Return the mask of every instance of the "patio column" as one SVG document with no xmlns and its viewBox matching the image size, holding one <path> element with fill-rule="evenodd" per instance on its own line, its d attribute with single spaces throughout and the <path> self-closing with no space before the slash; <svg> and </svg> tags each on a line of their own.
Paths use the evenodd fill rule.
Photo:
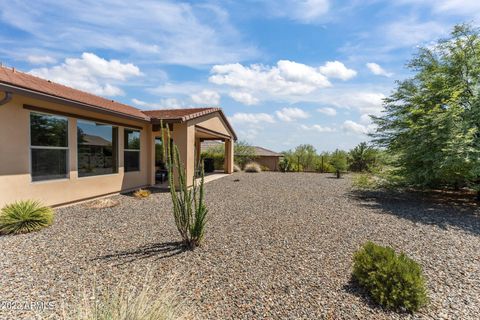
<svg viewBox="0 0 480 320">
<path fill-rule="evenodd" d="M 234 159 L 234 144 L 232 140 L 233 139 L 227 139 L 224 141 L 225 153 L 224 172 L 228 174 L 229 174 L 233 173 Z"/>
<path fill-rule="evenodd" d="M 190 125 L 190 126 L 186 123 L 174 123 L 173 126 L 172 136 L 173 141 L 178 148 L 179 152 L 180 160 L 185 169 L 186 173 L 186 180 L 188 186 L 192 185 L 194 175 L 195 163 L 194 149 L 195 139 L 195 129 L 194 125 Z M 178 186 L 177 172 L 174 172 L 176 186 Z M 175 167 L 173 171 L 176 171 Z"/>
<path fill-rule="evenodd" d="M 195 166 L 199 165 L 200 158 L 201 152 L 201 142 L 200 138 L 195 138 Z"/>
</svg>

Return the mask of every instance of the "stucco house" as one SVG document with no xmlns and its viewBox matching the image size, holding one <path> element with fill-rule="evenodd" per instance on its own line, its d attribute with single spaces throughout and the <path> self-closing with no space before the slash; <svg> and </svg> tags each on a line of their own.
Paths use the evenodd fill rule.
<svg viewBox="0 0 480 320">
<path fill-rule="evenodd" d="M 255 157 L 255 161 L 263 167 L 271 171 L 279 171 L 279 166 L 280 160 L 283 156 L 282 154 L 259 146 L 252 146 L 254 149 Z M 204 152 L 208 150 L 209 148 L 213 148 L 221 144 L 223 142 L 213 140 L 209 140 L 201 143 L 201 151 Z M 238 154 L 234 156 L 239 156 Z"/>
<path fill-rule="evenodd" d="M 131 106 L 90 94 L 24 73 L 11 68 L 0 67 L 0 206 L 22 199 L 37 199 L 48 205 L 58 205 L 139 188 L 156 184 L 156 172 L 161 161 L 155 149 L 162 136 L 160 122 L 169 130 L 173 142 L 178 146 L 181 158 L 185 166 L 188 181 L 193 181 L 196 159 L 200 154 L 201 140 L 222 140 L 225 144 L 225 173 L 233 173 L 233 147 L 236 134 L 220 108 L 202 108 L 144 111 Z"/>
</svg>

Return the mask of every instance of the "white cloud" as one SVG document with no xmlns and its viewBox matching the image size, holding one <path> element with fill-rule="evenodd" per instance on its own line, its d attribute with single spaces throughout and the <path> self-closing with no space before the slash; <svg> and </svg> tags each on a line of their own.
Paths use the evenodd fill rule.
<svg viewBox="0 0 480 320">
<path fill-rule="evenodd" d="M 387 77 L 391 77 L 393 74 L 394 73 L 388 72 L 382 68 L 379 64 L 371 62 L 370 62 L 366 64 L 367 67 L 373 74 Z"/>
<path fill-rule="evenodd" d="M 358 134 L 363 134 L 365 135 L 374 131 L 374 124 L 367 125 L 363 125 L 359 123 L 355 122 L 351 120 L 347 120 L 342 124 L 342 129 L 347 132 Z"/>
<path fill-rule="evenodd" d="M 213 106 L 218 106 L 220 103 L 220 96 L 217 91 L 209 90 L 202 90 L 202 91 L 196 94 L 192 94 L 191 97 L 192 101 L 196 104 L 206 105 Z"/>
<path fill-rule="evenodd" d="M 258 57 L 259 53 L 256 47 L 244 42 L 242 35 L 230 22 L 229 13 L 219 5 L 214 3 L 182 2 L 170 0 L 160 1 L 141 0 L 133 1 L 77 1 L 67 0 L 61 1 L 37 0 L 26 4 L 21 1 L 9 1 L 7 5 L 3 5 L 0 14 L 0 21 L 28 33 L 29 42 L 17 41 L 12 51 L 28 46 L 44 50 L 53 50 L 66 56 L 87 48 L 92 51 L 107 50 L 133 56 L 152 63 L 163 63 L 193 66 L 235 62 Z M 53 12 L 60 13 L 51 18 Z"/>
<path fill-rule="evenodd" d="M 337 113 L 336 109 L 328 107 L 323 107 L 325 108 L 321 108 L 317 109 L 317 111 L 326 115 L 331 116 L 335 116 Z"/>
<path fill-rule="evenodd" d="M 64 63 L 51 67 L 32 69 L 30 73 L 37 76 L 75 88 L 99 95 L 108 96 L 116 96 L 125 94 L 120 88 L 112 83 L 124 82 L 131 77 L 142 75 L 138 67 L 130 63 L 123 64 L 119 61 L 114 59 L 108 60 L 101 58 L 92 53 L 83 53 L 81 58 L 67 58 Z"/>
<path fill-rule="evenodd" d="M 257 129 L 253 128 L 249 128 L 245 130 L 239 130 L 238 133 L 241 140 L 252 140 L 256 138 L 258 136 L 259 132 Z"/>
<path fill-rule="evenodd" d="M 309 114 L 302 110 L 303 109 L 295 108 L 282 108 L 281 110 L 277 110 L 275 113 L 277 117 L 281 120 L 286 122 L 290 122 L 294 121 L 298 119 L 305 119 L 309 117 Z"/>
<path fill-rule="evenodd" d="M 463 1 L 455 0 L 402 0 L 401 3 L 405 3 L 412 4 L 416 5 L 421 4 L 430 6 L 433 11 L 437 13 L 441 13 L 449 15 L 463 15 L 469 17 L 478 17 L 480 10 L 480 2 L 477 0 L 461 0 Z"/>
<path fill-rule="evenodd" d="M 321 103 L 328 103 L 336 107 L 341 108 L 353 109 L 357 111 L 362 114 L 368 114 L 379 115 L 383 109 L 383 100 L 386 96 L 382 93 L 378 92 L 372 92 L 368 91 L 364 92 L 357 90 L 336 90 L 338 91 L 330 92 L 322 96 L 314 97 Z"/>
<path fill-rule="evenodd" d="M 230 92 L 229 95 L 230 97 L 236 101 L 237 101 L 246 105 L 254 105 L 259 103 L 259 99 L 258 99 L 251 94 L 246 92 Z"/>
<path fill-rule="evenodd" d="M 134 98 L 130 101 L 132 101 L 133 105 L 142 109 L 172 109 L 185 108 L 185 103 L 175 98 L 170 98 L 160 99 L 158 103 L 155 103 L 147 102 Z"/>
<path fill-rule="evenodd" d="M 345 81 L 350 79 L 356 76 L 358 74 L 355 70 L 347 68 L 342 62 L 336 61 L 329 61 L 319 68 L 319 69 L 321 73 L 330 78 L 337 78 Z"/>
<path fill-rule="evenodd" d="M 292 20 L 304 23 L 309 23 L 314 22 L 328 13 L 330 6 L 330 1 L 326 0 L 271 0 L 267 2 L 270 12 L 273 16 L 282 17 L 286 17 Z"/>
<path fill-rule="evenodd" d="M 310 66 L 295 62 L 286 60 L 279 60 L 276 66 L 271 67 L 258 64 L 254 64 L 249 66 L 244 66 L 238 63 L 234 64 L 219 65 L 215 65 L 211 70 L 210 82 L 219 85 L 224 85 L 232 87 L 239 90 L 244 93 L 248 93 L 252 97 L 256 97 L 261 96 L 266 98 L 270 97 L 274 98 L 308 94 L 320 88 L 325 88 L 331 86 L 327 78 L 315 68 Z"/>
<path fill-rule="evenodd" d="M 32 64 L 42 65 L 45 64 L 52 64 L 57 62 L 56 59 L 50 56 L 46 55 L 28 55 L 26 58 L 27 61 Z"/>
<path fill-rule="evenodd" d="M 318 124 L 315 124 L 311 126 L 304 125 L 300 125 L 303 130 L 312 131 L 316 131 L 322 133 L 329 132 L 333 132 L 337 131 L 333 128 L 329 127 L 325 127 Z"/>
<path fill-rule="evenodd" d="M 410 18 L 410 19 L 396 21 L 386 26 L 382 26 L 382 33 L 386 35 L 389 45 L 393 48 L 421 45 L 426 42 L 434 40 L 447 33 L 448 26 L 435 21 L 419 22 L 415 19 Z"/>
<path fill-rule="evenodd" d="M 269 123 L 273 123 L 275 122 L 274 117 L 266 113 L 236 113 L 228 119 L 233 123 L 245 123 L 250 124 Z"/>
</svg>

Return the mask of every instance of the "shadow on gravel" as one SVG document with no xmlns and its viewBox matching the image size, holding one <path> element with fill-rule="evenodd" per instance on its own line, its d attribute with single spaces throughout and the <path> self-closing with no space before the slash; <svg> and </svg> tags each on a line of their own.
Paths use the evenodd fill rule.
<svg viewBox="0 0 480 320">
<path fill-rule="evenodd" d="M 147 245 L 136 249 L 125 251 L 118 252 L 102 256 L 92 259 L 92 261 L 98 260 L 115 261 L 120 262 L 116 265 L 122 265 L 144 259 L 151 258 L 155 258 L 155 260 L 163 259 L 177 255 L 183 253 L 189 249 L 181 242 L 165 242 L 167 243 L 153 244 Z"/>
<path fill-rule="evenodd" d="M 369 295 L 367 291 L 363 288 L 351 277 L 350 280 L 346 285 L 344 285 L 342 289 L 349 294 L 353 295 L 360 298 L 365 305 L 372 309 L 376 310 L 380 310 L 386 314 L 390 313 L 392 314 L 408 315 L 408 312 L 396 311 L 389 310 L 384 308 L 374 301 Z"/>
<path fill-rule="evenodd" d="M 476 235 L 480 235 L 480 206 L 474 202 L 471 197 L 433 194 L 427 194 L 408 192 L 401 193 L 397 192 L 379 191 L 360 191 L 356 190 L 350 192 L 349 196 L 360 203 L 361 206 L 380 210 L 387 214 L 392 214 L 404 219 L 407 219 L 415 223 L 438 226 L 443 229 L 450 227 L 458 228 Z"/>
</svg>

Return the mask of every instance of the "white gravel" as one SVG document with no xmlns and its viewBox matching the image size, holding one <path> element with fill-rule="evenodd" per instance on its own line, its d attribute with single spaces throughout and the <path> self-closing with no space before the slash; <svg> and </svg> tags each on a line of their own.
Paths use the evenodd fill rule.
<svg viewBox="0 0 480 320">
<path fill-rule="evenodd" d="M 179 239 L 171 215 L 170 194 L 156 193 L 146 200 L 139 200 L 127 195 L 117 196 L 120 206 L 104 209 L 92 209 L 83 204 L 56 210 L 56 220 L 53 226 L 38 233 L 0 237 L 0 304 L 6 301 L 24 302 L 49 301 L 55 303 L 50 310 L 38 313 L 42 316 L 61 314 L 63 308 L 70 308 L 82 284 L 96 282 L 98 286 L 106 288 L 119 282 L 142 285 L 146 273 L 150 271 L 159 284 L 173 277 L 178 279 L 178 290 L 189 303 L 199 319 L 382 319 L 413 318 L 477 319 L 480 312 L 480 213 L 478 207 L 463 204 L 432 202 L 423 198 L 407 196 L 396 197 L 380 194 L 359 195 L 351 191 L 349 177 L 337 180 L 328 175 L 304 173 L 236 173 L 206 185 L 207 204 L 211 214 L 204 246 L 192 252 L 182 252 L 175 243 Z M 430 304 L 414 316 L 386 311 L 374 305 L 351 280 L 352 255 L 367 239 L 404 251 L 422 265 L 427 279 Z M 27 310 L 13 310 L 0 307 L 0 319 L 32 318 L 35 313 Z"/>
</svg>

